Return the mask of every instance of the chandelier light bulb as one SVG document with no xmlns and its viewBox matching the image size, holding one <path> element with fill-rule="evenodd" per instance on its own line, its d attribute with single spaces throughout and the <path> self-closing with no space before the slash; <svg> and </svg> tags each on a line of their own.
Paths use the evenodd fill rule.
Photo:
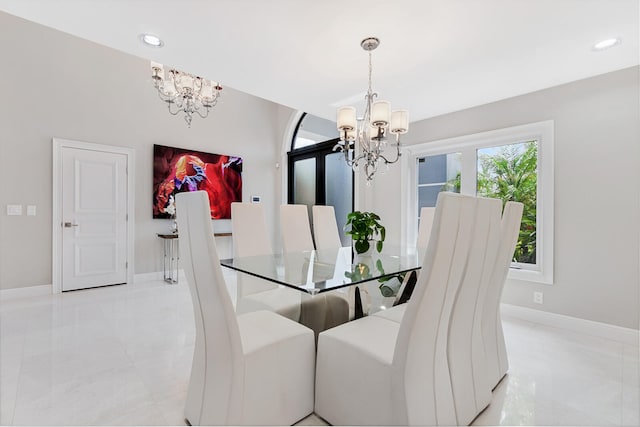
<svg viewBox="0 0 640 427">
<path fill-rule="evenodd" d="M 356 128 L 356 111 L 355 107 L 349 106 L 338 108 L 337 115 L 337 125 L 339 130 L 344 131 L 348 131 L 352 130 Z"/>
<path fill-rule="evenodd" d="M 408 132 L 409 121 L 408 118 L 408 110 L 396 110 L 391 113 L 390 132 L 394 134 L 403 134 Z"/>
<path fill-rule="evenodd" d="M 371 121 L 371 125 L 375 126 L 384 127 L 389 123 L 391 104 L 387 101 L 381 101 L 377 101 L 372 104 Z"/>
</svg>

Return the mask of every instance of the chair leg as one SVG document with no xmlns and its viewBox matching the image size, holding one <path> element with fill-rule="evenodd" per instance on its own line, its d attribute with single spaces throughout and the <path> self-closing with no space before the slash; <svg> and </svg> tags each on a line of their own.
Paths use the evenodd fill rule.
<svg viewBox="0 0 640 427">
<path fill-rule="evenodd" d="M 364 317 L 364 315 L 361 297 L 360 293 L 360 289 L 357 285 L 355 288 L 355 292 L 354 313 L 354 319 L 358 319 Z"/>
<path fill-rule="evenodd" d="M 399 299 L 394 305 L 397 305 L 405 303 L 410 299 L 412 293 L 417 282 L 417 274 L 414 270 L 409 272 L 409 277 L 407 278 L 407 282 Z"/>
</svg>

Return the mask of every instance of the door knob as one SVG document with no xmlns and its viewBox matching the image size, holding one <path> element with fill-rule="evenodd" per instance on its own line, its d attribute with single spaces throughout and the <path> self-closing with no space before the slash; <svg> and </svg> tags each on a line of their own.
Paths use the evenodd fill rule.
<svg viewBox="0 0 640 427">
<path fill-rule="evenodd" d="M 78 224 L 73 223 L 69 222 L 64 222 L 64 227 L 67 228 L 76 227 L 80 225 Z"/>
</svg>

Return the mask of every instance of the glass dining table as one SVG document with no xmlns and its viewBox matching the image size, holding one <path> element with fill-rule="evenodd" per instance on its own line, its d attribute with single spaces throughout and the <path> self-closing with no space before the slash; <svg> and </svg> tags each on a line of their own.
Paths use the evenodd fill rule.
<svg viewBox="0 0 640 427">
<path fill-rule="evenodd" d="M 337 249 L 305 251 L 282 254 L 275 254 L 225 259 L 220 260 L 222 266 L 295 289 L 301 292 L 313 295 L 376 280 L 383 282 L 388 278 L 421 268 L 423 251 L 419 251 L 415 248 L 404 248 L 385 245 L 382 253 L 375 252 L 369 256 L 354 254 L 351 247 L 344 247 Z"/>
</svg>

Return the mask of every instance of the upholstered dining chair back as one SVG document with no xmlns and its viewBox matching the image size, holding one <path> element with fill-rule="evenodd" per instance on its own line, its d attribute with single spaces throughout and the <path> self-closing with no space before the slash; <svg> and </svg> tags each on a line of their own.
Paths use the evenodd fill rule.
<svg viewBox="0 0 640 427">
<path fill-rule="evenodd" d="M 180 193 L 176 196 L 177 216 L 180 231 L 179 238 L 181 261 L 185 272 L 193 303 L 196 331 L 196 336 L 193 363 L 185 407 L 185 415 L 192 425 L 200 424 L 201 420 L 216 421 L 223 425 L 228 419 L 234 419 L 232 412 L 239 410 L 233 403 L 238 401 L 242 386 L 237 380 L 240 376 L 242 356 L 242 344 L 233 306 L 222 275 L 211 222 L 207 192 L 196 192 Z M 212 397 L 207 402 L 203 402 L 204 396 Z"/>
<path fill-rule="evenodd" d="M 315 241 L 315 246 L 317 250 L 326 249 L 339 249 L 342 245 L 338 230 L 337 223 L 333 206 L 327 206 L 315 205 L 312 207 L 313 227 L 313 233 Z"/>
<path fill-rule="evenodd" d="M 508 368 L 508 362 L 500 312 L 500 302 L 503 289 L 518 239 L 524 204 L 517 202 L 507 202 L 502 215 L 501 228 L 501 239 L 491 278 L 487 287 L 483 311 L 482 326 L 482 332 L 487 360 L 487 370 L 489 377 L 489 381 L 494 389 L 507 372 Z"/>
<path fill-rule="evenodd" d="M 233 202 L 231 205 L 231 219 L 233 235 L 233 243 L 234 257 L 240 257 L 262 255 L 273 253 L 268 234 L 266 222 L 263 206 L 258 203 L 247 203 Z"/>
<path fill-rule="evenodd" d="M 291 204 L 289 205 L 281 205 L 280 215 L 281 225 L 282 244 L 284 253 L 314 250 L 314 244 L 312 239 L 307 206 L 299 204 Z"/>
<path fill-rule="evenodd" d="M 463 277 L 469 252 L 476 207 L 476 198 L 442 191 L 438 197 L 433 226 L 422 269 L 412 297 L 409 301 L 400 325 L 393 358 L 393 363 L 400 375 L 396 382 L 397 387 L 392 393 L 405 400 L 407 412 L 405 420 L 399 420 L 402 424 L 417 425 L 456 425 L 456 418 L 447 357 L 447 345 L 449 322 L 455 296 Z"/>
<path fill-rule="evenodd" d="M 422 207 L 420 213 L 420 221 L 418 229 L 418 236 L 416 246 L 419 248 L 426 248 L 428 244 L 433 224 L 435 212 L 435 207 Z"/>
<path fill-rule="evenodd" d="M 274 283 L 239 271 L 236 275 L 237 291 L 237 299 L 236 310 L 238 314 L 259 310 L 273 311 L 293 320 L 298 321 L 300 317 L 300 311 L 301 293 L 295 290 L 281 287 Z M 272 254 L 272 249 L 268 235 L 265 214 L 261 204 L 235 202 L 231 204 L 234 257 L 245 257 Z"/>
<path fill-rule="evenodd" d="M 487 290 L 491 283 L 494 271 L 494 267 L 500 247 L 502 236 L 501 214 L 502 208 L 502 202 L 493 202 L 490 218 L 489 231 L 487 242 L 484 265 L 480 279 L 480 285 L 474 315 L 472 334 L 472 342 L 471 353 L 473 366 L 474 380 L 474 387 L 476 399 L 476 407 L 481 409 L 489 403 L 491 397 L 491 390 L 490 377 L 487 371 L 487 366 L 488 362 L 483 338 L 482 325 L 482 321 L 485 311 Z"/>
<path fill-rule="evenodd" d="M 243 257 L 272 254 L 272 248 L 268 234 L 265 216 L 262 204 L 233 202 L 231 205 L 231 212 L 232 234 L 234 257 Z M 237 298 L 239 302 L 240 312 L 243 312 L 245 304 L 240 300 L 247 296 L 269 290 L 279 288 L 276 284 L 242 273 L 237 273 Z"/>
<path fill-rule="evenodd" d="M 500 234 L 500 223 L 502 203 L 499 199 L 477 198 L 476 215 L 470 250 L 464 277 L 456 295 L 451 315 L 447 354 L 458 425 L 469 425 L 478 414 L 491 402 L 491 390 L 486 373 L 486 358 L 479 328 L 474 331 L 474 322 L 476 318 L 476 311 L 482 311 L 482 303 L 479 299 L 483 280 L 488 281 L 493 270 L 497 253 Z"/>
</svg>

